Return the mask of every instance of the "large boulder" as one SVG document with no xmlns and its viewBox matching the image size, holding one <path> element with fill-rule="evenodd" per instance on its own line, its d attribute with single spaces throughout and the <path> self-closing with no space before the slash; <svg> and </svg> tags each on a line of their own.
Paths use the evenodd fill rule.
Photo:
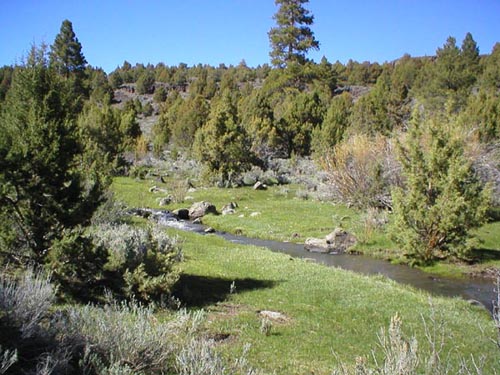
<svg viewBox="0 0 500 375">
<path fill-rule="evenodd" d="M 258 181 L 254 184 L 253 189 L 256 190 L 266 190 L 267 188 L 267 186 L 263 183 L 260 181 Z"/>
<path fill-rule="evenodd" d="M 331 252 L 338 253 L 344 253 L 348 251 L 352 247 L 357 243 L 356 238 L 351 234 L 347 232 L 341 228 L 337 228 L 325 237 L 326 242 L 330 246 L 332 250 Z"/>
<path fill-rule="evenodd" d="M 307 251 L 314 252 L 336 254 L 341 254 L 349 251 L 356 243 L 356 238 L 351 234 L 347 232 L 341 228 L 336 228 L 334 231 L 327 235 L 324 239 L 316 238 L 307 238 L 305 242 L 304 247 Z"/>
<path fill-rule="evenodd" d="M 305 240 L 304 247 L 305 249 L 311 252 L 324 253 L 330 253 L 331 251 L 330 245 L 329 245 L 325 239 L 313 238 L 308 238 Z"/>
<path fill-rule="evenodd" d="M 205 215 L 210 213 L 215 214 L 217 213 L 216 207 L 211 203 L 209 202 L 204 201 L 200 202 L 197 202 L 193 204 L 189 210 L 189 218 L 192 220 L 205 216 Z"/>
</svg>

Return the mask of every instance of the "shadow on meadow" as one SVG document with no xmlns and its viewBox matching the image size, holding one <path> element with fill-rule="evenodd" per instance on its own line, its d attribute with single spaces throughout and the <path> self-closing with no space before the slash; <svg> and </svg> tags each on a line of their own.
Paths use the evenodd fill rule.
<svg viewBox="0 0 500 375">
<path fill-rule="evenodd" d="M 228 296 L 233 292 L 241 292 L 274 287 L 277 284 L 276 281 L 251 279 L 252 278 L 236 279 L 230 279 L 195 275 L 183 274 L 175 285 L 173 294 L 176 298 L 180 299 L 185 306 L 200 308 L 226 300 Z"/>
</svg>

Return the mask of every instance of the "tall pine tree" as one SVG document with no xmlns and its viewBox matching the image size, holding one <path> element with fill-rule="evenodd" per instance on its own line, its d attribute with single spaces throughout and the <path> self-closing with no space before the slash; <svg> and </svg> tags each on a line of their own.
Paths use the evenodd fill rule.
<svg viewBox="0 0 500 375">
<path fill-rule="evenodd" d="M 303 6 L 310 0 L 276 0 L 275 3 L 280 7 L 274 16 L 277 26 L 272 28 L 268 33 L 272 50 L 270 53 L 271 61 L 274 66 L 282 68 L 287 66 L 291 63 L 297 63 L 302 64 L 306 62 L 306 54 L 310 49 L 319 50 L 319 44 L 310 28 L 314 21 L 314 16 Z"/>
</svg>

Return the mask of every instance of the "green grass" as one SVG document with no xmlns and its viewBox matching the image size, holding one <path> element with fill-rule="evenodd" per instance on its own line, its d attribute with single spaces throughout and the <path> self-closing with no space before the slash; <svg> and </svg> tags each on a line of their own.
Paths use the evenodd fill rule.
<svg viewBox="0 0 500 375">
<path fill-rule="evenodd" d="M 205 200 L 214 203 L 219 211 L 226 203 L 235 202 L 239 205 L 234 215 L 209 215 L 203 218 L 203 222 L 217 230 L 241 234 L 248 237 L 303 243 L 308 237 L 323 237 L 340 225 L 353 233 L 360 240 L 354 249 L 369 255 L 397 262 L 402 261 L 396 245 L 388 238 L 383 229 L 371 229 L 363 224 L 362 212 L 340 205 L 297 198 L 300 186 L 288 185 L 271 187 L 265 191 L 255 191 L 250 188 L 220 189 L 216 188 L 201 188 L 194 192 L 187 194 L 193 199 L 181 203 L 173 204 L 164 208 L 171 210 L 182 207 L 188 208 L 195 201 Z M 500 267 L 500 220 L 488 224 L 477 230 L 479 245 L 474 253 L 475 261 L 473 265 L 440 262 L 432 266 L 421 268 L 425 271 L 445 276 L 460 277 L 469 273 L 479 274 L 485 269 L 492 267 Z M 118 198 L 133 207 L 141 207 L 160 208 L 156 199 L 166 194 L 150 193 L 149 188 L 155 185 L 168 190 L 169 184 L 162 184 L 155 181 L 139 180 L 128 178 L 115 178 L 112 188 Z"/>
<path fill-rule="evenodd" d="M 279 374 L 330 374 L 336 363 L 334 351 L 342 361 L 354 363 L 356 357 L 369 354 L 375 348 L 380 327 L 387 327 L 391 317 L 397 313 L 403 318 L 405 332 L 416 335 L 422 350 L 427 350 L 422 318 L 429 322 L 433 311 L 443 323 L 447 342 L 446 353 L 451 350 L 451 360 L 456 366 L 460 359 L 486 355 L 488 366 L 486 373 L 490 373 L 500 357 L 500 353 L 491 339 L 495 337 L 494 327 L 488 313 L 461 300 L 436 297 L 398 284 L 382 277 L 369 277 L 296 259 L 258 247 L 235 245 L 215 236 L 206 236 L 168 230 L 184 238 L 185 261 L 183 265 L 183 275 L 177 287 L 177 295 L 192 308 L 205 308 L 208 312 L 207 336 L 225 338 L 218 346 L 229 359 L 239 354 L 246 343 L 252 344 L 249 358 L 254 366 Z M 261 320 L 258 314 L 260 310 L 278 311 L 287 317 L 286 321 L 273 324 L 270 336 L 265 336 L 260 331 Z M 234 281 L 237 292 L 230 294 L 231 285 Z"/>
</svg>

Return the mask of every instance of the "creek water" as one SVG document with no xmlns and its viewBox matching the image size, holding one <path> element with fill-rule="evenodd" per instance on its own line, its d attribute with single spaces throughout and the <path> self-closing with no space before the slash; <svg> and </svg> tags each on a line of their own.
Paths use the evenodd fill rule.
<svg viewBox="0 0 500 375">
<path fill-rule="evenodd" d="M 460 297 L 466 300 L 476 301 L 482 304 L 491 312 L 495 295 L 494 284 L 492 280 L 477 278 L 468 278 L 462 279 L 448 278 L 429 274 L 414 268 L 402 265 L 395 265 L 383 260 L 361 255 L 313 253 L 305 250 L 303 245 L 294 243 L 257 239 L 221 232 L 214 232 L 214 234 L 222 237 L 231 242 L 246 245 L 253 245 L 267 248 L 273 251 L 284 253 L 292 257 L 306 259 L 329 266 L 343 269 L 367 275 L 382 275 L 397 282 L 430 292 L 432 294 L 450 297 Z M 150 214 L 150 218 L 162 225 L 179 229 L 198 233 L 204 236 L 206 226 L 186 221 L 179 220 L 168 211 L 154 210 L 147 210 Z"/>
</svg>

